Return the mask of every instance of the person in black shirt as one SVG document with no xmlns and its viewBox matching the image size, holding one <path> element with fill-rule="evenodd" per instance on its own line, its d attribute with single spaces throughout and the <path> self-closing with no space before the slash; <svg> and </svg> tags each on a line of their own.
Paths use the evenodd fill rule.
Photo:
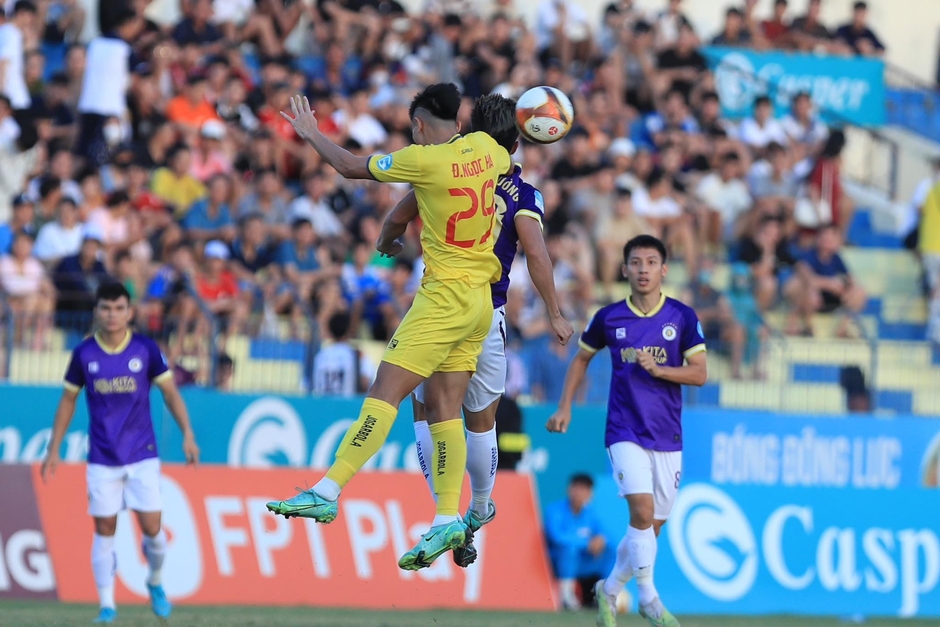
<svg viewBox="0 0 940 627">
<path fill-rule="evenodd" d="M 657 58 L 657 65 L 664 89 L 676 89 L 682 91 L 688 101 L 695 82 L 707 68 L 706 58 L 697 50 L 697 38 L 691 26 L 687 24 L 681 24 L 679 31 L 679 35 L 675 46 L 662 51 Z"/>
<path fill-rule="evenodd" d="M 592 175 L 597 172 L 599 168 L 598 164 L 591 159 L 591 152 L 588 132 L 582 127 L 575 127 L 569 133 L 566 143 L 564 156 L 556 163 L 551 172 L 551 178 L 558 181 L 567 192 L 571 192 L 586 186 L 590 183 Z"/>
<path fill-rule="evenodd" d="M 839 28 L 836 33 L 836 38 L 846 44 L 857 54 L 863 56 L 882 56 L 885 51 L 885 47 L 876 35 L 867 25 L 867 3 L 857 1 L 854 5 L 852 22 Z"/>
<path fill-rule="evenodd" d="M 739 244 L 738 259 L 750 265 L 754 281 L 754 294 L 761 312 L 774 307 L 780 287 L 788 281 L 797 262 L 784 236 L 781 219 L 769 216 L 761 220 L 754 235 L 743 238 Z"/>
</svg>

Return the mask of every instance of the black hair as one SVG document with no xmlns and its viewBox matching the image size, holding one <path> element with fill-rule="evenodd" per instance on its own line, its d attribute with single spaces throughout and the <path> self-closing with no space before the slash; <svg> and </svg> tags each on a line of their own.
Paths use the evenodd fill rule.
<svg viewBox="0 0 940 627">
<path fill-rule="evenodd" d="M 132 257 L 129 251 L 125 249 L 126 250 L 122 250 L 115 254 L 114 261 L 115 266 L 124 260 L 132 260 Z"/>
<path fill-rule="evenodd" d="M 585 473 L 577 473 L 572 475 L 569 481 L 569 485 L 582 485 L 587 487 L 593 489 L 594 486 L 594 482 L 591 476 Z"/>
<path fill-rule="evenodd" d="M 754 107 L 756 108 L 764 104 L 768 105 L 772 104 L 770 97 L 766 95 L 762 95 L 755 98 L 754 103 Z"/>
<path fill-rule="evenodd" d="M 393 267 L 395 269 L 401 268 L 407 270 L 409 274 L 413 273 L 414 269 L 414 263 L 408 259 L 400 257 L 396 259 Z"/>
<path fill-rule="evenodd" d="M 471 128 L 475 131 L 481 131 L 489 135 L 501 146 L 510 153 L 520 134 L 515 122 L 515 111 L 516 101 L 497 94 L 489 94 L 481 97 L 477 100 L 471 114 Z"/>
<path fill-rule="evenodd" d="M 115 32 L 127 24 L 133 22 L 137 17 L 136 13 L 133 10 L 126 8 L 118 13 L 111 24 L 111 30 Z"/>
<path fill-rule="evenodd" d="M 456 121 L 461 103 L 461 97 L 457 86 L 452 83 L 437 83 L 429 86 L 415 96 L 409 108 L 409 118 L 414 119 L 417 110 L 422 109 L 435 118 L 445 121 Z"/>
<path fill-rule="evenodd" d="M 192 152 L 189 146 L 182 142 L 180 142 L 173 145 L 169 150 L 166 159 L 168 163 L 172 161 L 180 154 L 184 152 Z"/>
<path fill-rule="evenodd" d="M 823 158 L 833 158 L 840 155 L 845 145 L 846 141 L 844 133 L 838 129 L 834 129 L 829 135 L 822 149 L 820 157 Z"/>
<path fill-rule="evenodd" d="M 351 318 L 348 312 L 337 312 L 331 316 L 328 322 L 328 328 L 332 337 L 338 340 L 346 336 L 351 326 Z"/>
<path fill-rule="evenodd" d="M 14 16 L 22 12 L 27 12 L 31 13 L 36 14 L 38 13 L 36 5 L 30 0 L 18 0 L 15 4 L 13 10 L 13 14 Z"/>
<path fill-rule="evenodd" d="M 130 199 L 126 191 L 122 190 L 116 190 L 109 195 L 106 200 L 106 206 L 110 208 L 112 207 L 116 207 L 122 204 L 128 203 Z"/>
<path fill-rule="evenodd" d="M 863 1 L 859 1 L 854 3 L 853 7 L 853 11 L 863 10 L 867 10 L 868 7 L 866 2 Z"/>
<path fill-rule="evenodd" d="M 735 7 L 732 7 L 726 10 L 726 17 L 729 17 L 733 15 L 743 18 L 744 16 L 743 12 L 739 8 Z"/>
<path fill-rule="evenodd" d="M 623 255 L 624 263 L 628 263 L 629 257 L 633 250 L 638 249 L 655 249 L 660 255 L 664 265 L 667 260 L 667 252 L 664 243 L 659 239 L 651 235 L 644 234 L 635 237 L 627 242 L 623 250 Z"/>
<path fill-rule="evenodd" d="M 647 189 L 651 189 L 668 178 L 664 170 L 659 166 L 655 166 L 648 175 L 645 182 Z"/>
<path fill-rule="evenodd" d="M 61 187 L 61 181 L 57 176 L 50 175 L 42 179 L 39 186 L 39 194 L 40 198 L 45 199 L 53 192 Z"/>
<path fill-rule="evenodd" d="M 97 290 L 95 297 L 95 303 L 96 307 L 102 301 L 116 301 L 123 297 L 130 303 L 130 295 L 126 287 L 121 283 L 114 281 L 109 281 L 101 285 Z"/>
<path fill-rule="evenodd" d="M 66 205 L 70 205 L 74 208 L 77 208 L 78 204 L 72 196 L 67 195 L 63 195 L 57 204 L 57 207 L 62 207 Z"/>
<path fill-rule="evenodd" d="M 291 227 L 292 231 L 296 231 L 303 227 L 308 225 L 312 227 L 312 221 L 304 217 L 300 217 L 293 220 Z"/>
</svg>

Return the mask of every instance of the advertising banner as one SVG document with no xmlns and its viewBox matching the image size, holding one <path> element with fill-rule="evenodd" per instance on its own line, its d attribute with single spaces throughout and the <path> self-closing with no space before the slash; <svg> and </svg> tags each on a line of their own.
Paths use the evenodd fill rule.
<svg viewBox="0 0 940 627">
<path fill-rule="evenodd" d="M 33 487 L 33 476 L 29 467 L 0 464 L 0 599 L 56 599 L 56 583 Z"/>
<path fill-rule="evenodd" d="M 164 527 L 168 535 L 168 549 L 163 575 L 164 588 L 172 601 L 187 604 L 290 605 L 415 609 L 443 607 L 494 609 L 551 610 L 555 607 L 535 496 L 528 476 L 512 473 L 500 475 L 494 495 L 508 524 L 484 528 L 474 539 L 480 557 L 467 569 L 458 568 L 447 555 L 430 568 L 415 572 L 400 571 L 396 560 L 427 531 L 435 509 L 422 475 L 411 473 L 381 473 L 356 478 L 344 491 L 337 520 L 329 525 L 274 516 L 264 508 L 266 502 L 287 496 L 306 477 L 295 470 L 257 470 L 202 466 L 197 468 L 165 464 L 162 485 Z M 86 516 L 87 503 L 83 465 L 63 465 L 47 486 L 40 483 L 37 466 L 32 468 L 39 508 L 61 601 L 91 603 L 97 598 L 88 562 L 92 539 L 91 521 Z M 118 603 L 145 601 L 146 564 L 139 551 L 140 539 L 136 524 L 125 511 L 119 517 L 116 539 Z"/>
<path fill-rule="evenodd" d="M 792 97 L 799 92 L 808 92 L 823 118 L 830 123 L 847 123 L 875 127 L 885 124 L 885 106 L 884 63 L 877 59 L 861 57 L 848 57 L 785 52 L 757 52 L 740 48 L 730 48 L 709 46 L 701 49 L 714 73 L 716 87 L 725 117 L 739 119 L 751 115 L 755 97 L 768 94 L 775 103 L 777 114 L 781 115 L 788 111 Z"/>
</svg>

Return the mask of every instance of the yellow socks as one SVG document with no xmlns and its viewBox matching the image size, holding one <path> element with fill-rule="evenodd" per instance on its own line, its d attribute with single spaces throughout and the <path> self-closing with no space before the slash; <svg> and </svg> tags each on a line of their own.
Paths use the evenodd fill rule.
<svg viewBox="0 0 940 627">
<path fill-rule="evenodd" d="M 466 437 L 463 422 L 460 418 L 429 425 L 433 447 L 433 453 L 430 457 L 431 464 L 430 471 L 433 477 L 434 489 L 437 495 L 437 516 L 458 516 L 460 495 L 466 467 L 467 458 Z"/>
<path fill-rule="evenodd" d="M 325 477 L 336 482 L 341 489 L 348 482 L 373 455 L 382 447 L 397 416 L 398 410 L 387 402 L 367 397 L 362 406 L 358 420 L 348 430 L 337 451 L 335 460 Z"/>
</svg>

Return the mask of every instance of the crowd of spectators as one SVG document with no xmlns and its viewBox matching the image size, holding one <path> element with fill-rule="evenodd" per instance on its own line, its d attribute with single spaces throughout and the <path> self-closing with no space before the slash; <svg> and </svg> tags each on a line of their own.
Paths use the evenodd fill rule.
<svg viewBox="0 0 940 627">
<path fill-rule="evenodd" d="M 100 0 L 100 36 L 81 42 L 85 15 L 76 0 L 19 0 L 8 5 L 0 30 L 0 280 L 10 308 L 32 322 L 17 328 L 16 341 L 43 348 L 50 325 L 88 329 L 92 293 L 109 276 L 126 284 L 138 307 L 138 326 L 166 340 L 170 359 L 177 361 L 209 333 L 209 313 L 219 321 L 218 346 L 234 334 L 304 334 L 310 319 L 326 330 L 339 313 L 350 316 L 348 336 L 386 340 L 408 308 L 422 270 L 416 226 L 409 231 L 404 253 L 397 260 L 381 259 L 373 248 L 383 217 L 408 190 L 402 186 L 343 180 L 297 137 L 281 115 L 293 93 L 308 95 L 325 134 L 357 154 L 393 151 L 411 142 L 408 104 L 415 91 L 431 81 L 454 81 L 465 96 L 460 119 L 466 128 L 474 98 L 493 91 L 515 98 L 534 84 L 551 84 L 571 95 L 577 115 L 571 135 L 553 146 L 526 145 L 515 154 L 527 179 L 541 189 L 545 203 L 545 235 L 564 314 L 583 323 L 597 302 L 620 295 L 620 249 L 629 237 L 648 232 L 666 239 L 671 257 L 684 262 L 691 292 L 715 340 L 732 357 L 734 376 L 744 376 L 765 328 L 762 314 L 781 305 L 792 311 L 785 332 L 811 334 L 811 313 L 839 308 L 857 312 L 866 299 L 837 254 L 853 210 L 840 184 L 839 159 L 845 137 L 822 124 L 808 94 L 796 95 L 788 112 L 776 111 L 770 98 L 758 98 L 751 117 L 736 123 L 724 120 L 703 43 L 878 55 L 885 48 L 866 24 L 866 7 L 857 2 L 852 23 L 831 31 L 818 20 L 819 1 L 812 0 L 807 15 L 789 22 L 785 0 L 760 21 L 751 0 L 728 12 L 720 34 L 697 32 L 675 0 L 649 15 L 627 0 L 611 3 L 600 16 L 590 16 L 575 0 L 542 0 L 531 25 L 522 20 L 516 0 L 428 0 L 425 12 L 409 14 L 395 0 L 181 0 L 182 19 L 164 24 L 148 10 L 148 0 Z M 522 262 L 515 265 L 508 310 L 517 347 L 549 335 L 545 315 Z M 551 398 L 568 349 L 556 347 L 527 378 L 537 398 Z M 709 268 L 726 259 L 740 264 L 734 288 L 724 295 L 711 288 Z"/>
</svg>

